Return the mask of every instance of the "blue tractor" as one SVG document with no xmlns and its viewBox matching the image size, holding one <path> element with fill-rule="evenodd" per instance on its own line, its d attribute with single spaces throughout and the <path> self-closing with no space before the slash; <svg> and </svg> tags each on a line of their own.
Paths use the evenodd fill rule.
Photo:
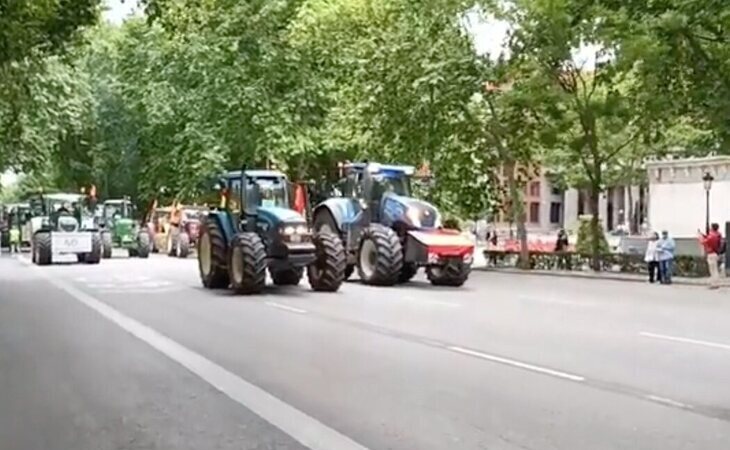
<svg viewBox="0 0 730 450">
<path fill-rule="evenodd" d="M 338 290 L 343 281 L 346 264 L 344 249 L 337 235 L 325 233 L 312 233 L 302 213 L 294 210 L 295 201 L 291 184 L 283 173 L 271 170 L 249 170 L 245 169 L 228 173 L 218 180 L 216 188 L 221 194 L 221 204 L 209 212 L 202 222 L 197 247 L 200 277 L 205 288 L 231 288 L 239 294 L 255 294 L 264 290 L 267 268 L 275 285 L 298 285 L 306 267 L 309 284 L 316 291 L 334 292 Z"/>
<path fill-rule="evenodd" d="M 434 206 L 424 201 L 411 197 L 411 178 L 415 170 L 412 166 L 390 165 L 364 162 L 341 164 L 343 177 L 335 190 L 334 196 L 317 205 L 313 213 L 314 229 L 320 232 L 332 232 L 338 234 L 342 240 L 347 253 L 346 279 L 357 269 L 359 277 L 367 284 L 386 286 L 409 281 L 417 272 L 420 267 L 425 267 L 427 276 L 432 284 L 446 286 L 461 286 L 468 278 L 473 258 L 474 244 L 458 231 L 443 229 L 440 214 Z"/>
</svg>

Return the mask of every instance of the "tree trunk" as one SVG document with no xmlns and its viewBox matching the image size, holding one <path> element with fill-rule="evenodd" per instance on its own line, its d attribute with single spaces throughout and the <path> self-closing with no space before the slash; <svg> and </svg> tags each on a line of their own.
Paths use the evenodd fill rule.
<svg viewBox="0 0 730 450">
<path fill-rule="evenodd" d="M 514 161 L 506 162 L 507 181 L 510 194 L 511 212 L 511 222 L 516 224 L 518 238 L 520 242 L 520 254 L 518 267 L 522 269 L 530 269 L 529 250 L 527 243 L 526 218 L 523 204 L 515 174 L 516 165 Z"/>
<path fill-rule="evenodd" d="M 628 189 L 628 207 L 626 211 L 627 212 L 627 216 L 629 223 L 629 230 L 630 234 L 636 234 L 638 229 L 634 215 L 633 187 L 630 183 L 627 189 Z"/>
<path fill-rule="evenodd" d="M 590 189 L 589 198 L 589 205 L 591 212 L 591 268 L 596 271 L 601 270 L 600 257 L 600 243 L 599 236 L 601 232 L 600 228 L 599 211 L 600 185 L 599 187 L 594 184 Z"/>
</svg>

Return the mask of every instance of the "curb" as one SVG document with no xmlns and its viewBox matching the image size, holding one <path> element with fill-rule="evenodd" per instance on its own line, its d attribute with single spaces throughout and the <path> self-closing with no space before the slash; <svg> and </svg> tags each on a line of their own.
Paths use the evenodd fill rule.
<svg viewBox="0 0 730 450">
<path fill-rule="evenodd" d="M 518 275 L 530 275 L 563 278 L 572 278 L 595 279 L 626 282 L 641 283 L 647 283 L 647 278 L 636 276 L 624 276 L 616 274 L 608 273 L 576 272 L 543 271 L 512 269 L 497 269 L 482 267 L 472 269 L 480 272 L 495 273 Z M 672 284 L 676 285 L 693 286 L 706 286 L 705 279 L 701 278 L 696 280 L 683 278 L 675 278 Z M 730 286 L 730 282 L 722 282 L 721 287 Z"/>
</svg>

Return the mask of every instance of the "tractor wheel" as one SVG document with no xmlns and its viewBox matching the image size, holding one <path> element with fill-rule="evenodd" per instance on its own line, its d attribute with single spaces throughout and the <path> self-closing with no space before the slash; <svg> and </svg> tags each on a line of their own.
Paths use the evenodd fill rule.
<svg viewBox="0 0 730 450">
<path fill-rule="evenodd" d="M 224 237 L 222 231 L 215 220 L 208 218 L 201 225 L 200 236 L 197 244 L 198 264 L 201 280 L 204 287 L 211 289 L 219 289 L 228 287 L 229 283 L 229 278 L 227 268 L 227 249 Z"/>
<path fill-rule="evenodd" d="M 46 232 L 36 233 L 34 237 L 33 249 L 35 260 L 34 262 L 38 265 L 49 265 L 52 261 L 52 243 L 51 234 Z"/>
<path fill-rule="evenodd" d="M 150 243 L 151 241 L 149 233 L 143 231 L 138 234 L 137 239 L 137 244 L 138 246 L 136 250 L 136 256 L 140 258 L 148 258 L 151 248 Z"/>
<path fill-rule="evenodd" d="M 259 293 L 265 288 L 266 272 L 266 251 L 264 243 L 256 233 L 244 232 L 237 235 L 232 243 L 229 254 L 229 262 L 228 267 L 231 286 L 237 294 L 254 294 Z"/>
<path fill-rule="evenodd" d="M 166 251 L 167 255 L 173 257 L 177 256 L 177 251 L 178 245 L 177 245 L 180 234 L 179 230 L 175 227 L 171 227 L 169 232 L 167 236 L 166 245 Z"/>
<path fill-rule="evenodd" d="M 443 266 L 436 266 L 428 267 L 426 271 L 428 278 L 432 285 L 437 286 L 450 286 L 455 287 L 462 286 L 468 278 L 470 271 L 470 265 L 459 262 L 449 262 Z"/>
<path fill-rule="evenodd" d="M 313 290 L 324 292 L 334 292 L 338 290 L 345 278 L 346 267 L 347 268 L 345 251 L 341 240 L 335 234 L 326 232 L 318 232 L 313 237 L 313 242 L 315 245 L 316 259 L 314 263 L 308 266 L 308 280 Z"/>
<path fill-rule="evenodd" d="M 403 264 L 403 255 L 401 243 L 396 233 L 390 228 L 377 224 L 372 224 L 363 231 L 358 254 L 358 275 L 364 283 L 372 285 L 391 286 L 397 283 Z"/>
<path fill-rule="evenodd" d="M 180 258 L 187 258 L 190 252 L 190 236 L 185 232 L 180 232 L 177 237 L 176 256 Z"/>
<path fill-rule="evenodd" d="M 303 268 L 298 267 L 284 270 L 275 271 L 269 270 L 272 279 L 275 285 L 282 286 L 288 285 L 293 286 L 298 285 L 303 275 Z"/>
<path fill-rule="evenodd" d="M 102 245 L 102 256 L 104 259 L 108 259 L 112 257 L 113 247 L 112 234 L 108 231 L 104 231 L 101 233 Z"/>
<path fill-rule="evenodd" d="M 103 247 L 102 240 L 102 236 L 98 233 L 92 233 L 92 247 L 91 252 L 84 254 L 84 262 L 87 264 L 98 264 L 102 258 Z"/>
<path fill-rule="evenodd" d="M 398 283 L 406 283 L 410 281 L 414 277 L 418 271 L 418 266 L 413 263 L 404 263 L 399 275 Z"/>
<path fill-rule="evenodd" d="M 344 280 L 348 280 L 352 275 L 354 272 L 356 266 L 354 265 L 347 265 L 345 269 L 344 276 Z"/>
</svg>

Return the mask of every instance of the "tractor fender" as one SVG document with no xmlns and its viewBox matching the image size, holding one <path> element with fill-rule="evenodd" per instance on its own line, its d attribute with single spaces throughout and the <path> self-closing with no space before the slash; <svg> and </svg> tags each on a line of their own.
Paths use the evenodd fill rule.
<svg viewBox="0 0 730 450">
<path fill-rule="evenodd" d="M 222 231 L 227 246 L 231 243 L 236 233 L 236 227 L 233 221 L 233 215 L 228 212 L 224 211 L 210 211 L 207 216 L 209 220 L 214 220 Z"/>
<path fill-rule="evenodd" d="M 355 201 L 347 198 L 331 198 L 317 205 L 314 211 L 313 217 L 317 217 L 318 214 L 328 212 L 334 220 L 339 232 L 343 232 L 345 225 L 353 222 L 357 216 L 359 212 L 355 205 Z"/>
</svg>

